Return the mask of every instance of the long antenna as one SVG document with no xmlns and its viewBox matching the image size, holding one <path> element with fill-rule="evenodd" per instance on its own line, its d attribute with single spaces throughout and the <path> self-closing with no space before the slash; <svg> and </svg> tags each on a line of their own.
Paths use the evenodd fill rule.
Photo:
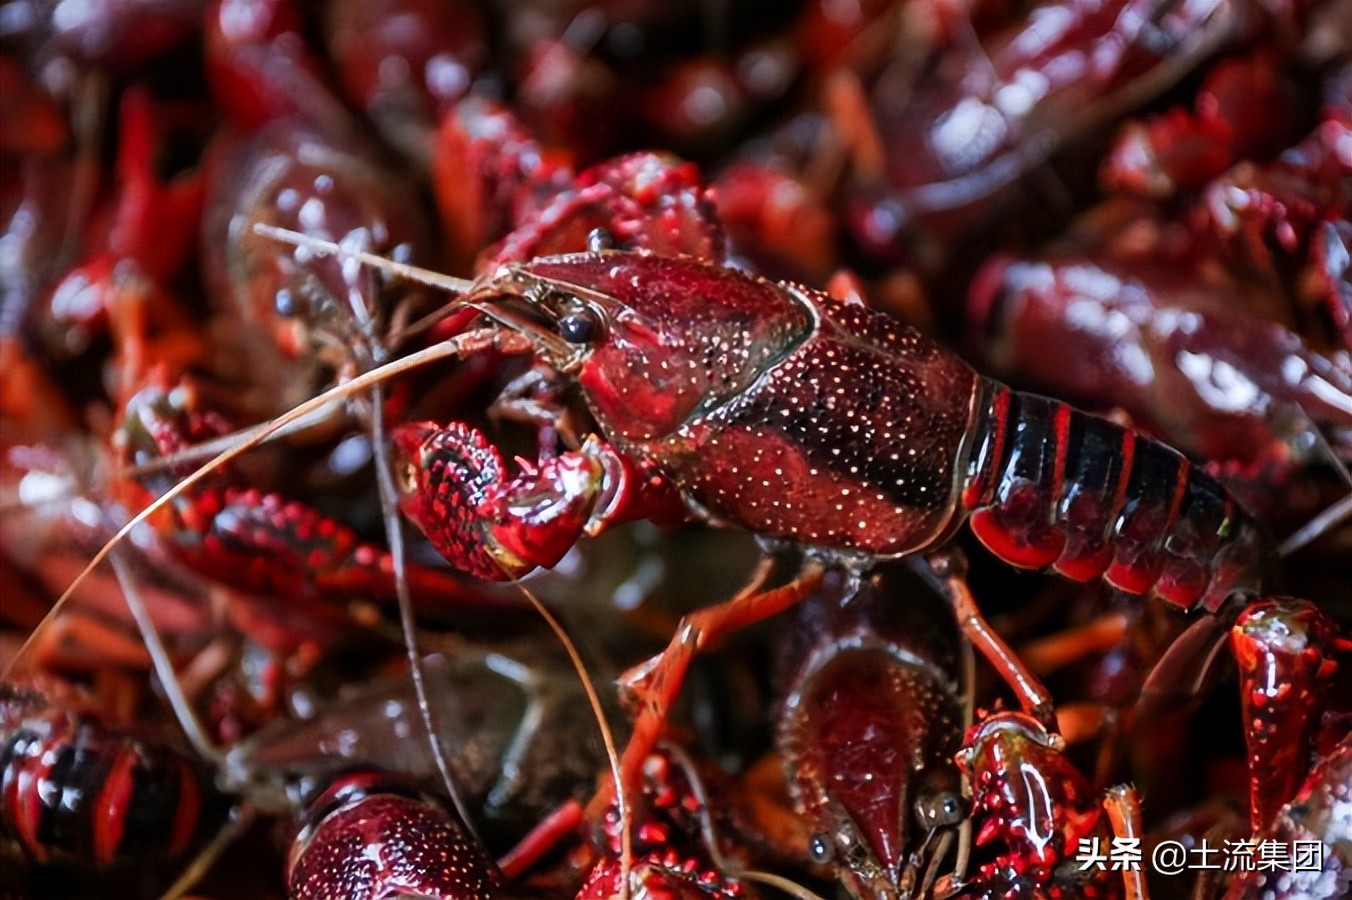
<svg viewBox="0 0 1352 900">
<path fill-rule="evenodd" d="M 612 730 L 607 719 L 596 688 L 575 645 L 559 621 L 537 596 L 514 577 L 511 581 L 529 600 L 554 633 L 564 648 L 581 682 L 597 723 L 615 784 L 615 797 L 621 836 L 621 863 L 620 900 L 630 900 L 630 877 L 633 867 L 632 827 L 633 809 L 628 800 L 621 774 L 620 758 Z"/>
<path fill-rule="evenodd" d="M 308 250 L 322 256 L 340 256 L 358 260 L 367 265 L 390 274 L 458 294 L 469 292 L 475 285 L 474 281 L 446 275 L 423 268 L 393 261 L 379 255 L 351 247 L 345 247 L 335 242 L 317 238 L 294 231 L 259 223 L 254 226 L 255 233 L 289 245 Z"/>
<path fill-rule="evenodd" d="M 215 457 L 153 501 L 121 527 L 81 570 L 9 661 L 0 677 L 6 677 L 28 649 L 47 622 L 53 618 L 89 576 L 134 529 L 191 489 L 197 486 L 218 469 L 264 442 L 279 431 L 337 400 L 364 391 L 399 374 L 432 362 L 490 349 L 506 353 L 525 353 L 533 351 L 533 345 L 525 336 L 496 328 L 485 328 L 463 333 L 448 340 L 367 372 L 300 404 L 250 435 L 240 443 Z"/>
<path fill-rule="evenodd" d="M 399 495 L 392 478 L 386 434 L 383 385 L 376 384 L 370 390 L 372 455 L 383 523 L 389 549 L 401 627 L 416 703 L 431 755 L 443 785 L 459 816 L 462 825 L 477 842 L 482 843 L 468 805 L 452 774 L 447 756 L 435 719 L 425 680 L 416 624 L 408 581 L 404 537 L 399 514 Z M 365 346 L 363 363 L 371 369 L 388 360 L 386 350 L 381 341 L 373 337 L 375 321 L 364 292 L 349 292 L 349 301 Z M 338 249 L 345 256 L 356 255 L 359 260 L 370 265 L 369 254 L 355 247 L 347 246 Z M 297 246 L 296 257 L 305 249 L 315 252 L 328 252 L 307 246 Z M 295 232 L 297 238 L 307 237 Z M 359 355 L 355 347 L 352 355 Z"/>
<path fill-rule="evenodd" d="M 1278 548 L 1279 557 L 1285 558 L 1313 541 L 1337 525 L 1352 518 L 1352 494 L 1348 494 L 1312 518 L 1303 526 L 1284 540 Z"/>
<path fill-rule="evenodd" d="M 1284 540 L 1278 547 L 1279 558 L 1286 558 L 1340 524 L 1352 518 L 1352 492 L 1316 515 Z M 1307 423 L 1314 443 L 1341 481 L 1352 490 L 1352 471 L 1331 445 L 1316 421 L 1302 405 L 1295 403 L 1293 408 Z"/>
<path fill-rule="evenodd" d="M 372 418 L 373 458 L 381 506 L 394 574 L 397 601 L 415 698 L 428 740 L 431 754 L 443 784 L 465 827 L 476 841 L 483 843 L 471 817 L 469 807 L 453 777 L 434 717 L 425 681 L 406 569 L 406 556 L 402 529 L 398 512 L 398 494 L 392 479 L 385 436 L 383 390 L 378 386 L 372 389 Z"/>
</svg>

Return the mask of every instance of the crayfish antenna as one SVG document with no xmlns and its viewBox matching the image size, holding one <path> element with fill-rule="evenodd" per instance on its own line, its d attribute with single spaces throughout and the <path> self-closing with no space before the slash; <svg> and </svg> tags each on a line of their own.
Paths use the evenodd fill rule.
<svg viewBox="0 0 1352 900">
<path fill-rule="evenodd" d="M 415 698 L 431 755 L 443 785 L 464 827 L 475 841 L 482 843 L 468 805 L 453 777 L 428 696 L 408 582 L 404 536 L 399 514 L 398 492 L 393 482 L 385 428 L 384 391 L 379 383 L 370 388 L 372 454 L 382 518 L 392 565 L 401 626 Z M 324 242 L 296 233 L 259 225 L 256 232 L 320 254 L 338 253 L 378 267 L 400 265 L 354 247 L 335 245 L 330 249 Z M 381 341 L 371 338 L 352 348 L 354 357 L 360 355 L 364 369 L 374 370 L 387 360 L 387 350 Z M 376 319 L 363 294 L 349 294 L 350 304 L 362 335 L 369 335 Z"/>
<path fill-rule="evenodd" d="M 399 518 L 399 495 L 392 478 L 388 443 L 385 437 L 385 391 L 377 384 L 370 389 L 370 444 L 376 471 L 376 487 L 380 494 L 380 513 L 385 525 L 385 536 L 395 576 L 395 595 L 399 609 L 399 626 L 404 636 L 404 649 L 408 655 L 408 672 L 414 686 L 414 695 L 433 761 L 462 824 L 476 842 L 483 843 L 464 797 L 456 784 L 434 719 L 423 673 L 422 656 L 418 649 L 418 627 L 414 621 L 414 601 L 408 587 L 407 553 L 404 549 L 404 530 Z M 373 364 L 384 362 L 385 348 L 377 345 L 370 350 Z M 354 310 L 360 319 L 370 320 L 370 313 L 360 301 L 354 300 Z"/>
<path fill-rule="evenodd" d="M 397 603 L 415 698 L 431 755 L 443 785 L 464 827 L 475 841 L 482 843 L 467 804 L 453 777 L 434 717 L 427 691 L 408 581 L 403 531 L 399 515 L 398 492 L 393 481 L 386 437 L 383 387 L 378 383 L 370 388 L 372 454 L 383 522 L 393 570 Z M 322 254 L 337 253 L 377 267 L 401 265 L 351 246 L 332 245 L 296 232 L 288 232 L 259 224 L 255 232 Z M 352 348 L 353 356 L 362 355 L 363 368 L 378 369 L 387 359 L 387 350 L 380 340 L 369 339 Z M 363 294 L 349 294 L 350 305 L 363 335 L 369 335 L 376 319 Z"/>
<path fill-rule="evenodd" d="M 474 287 L 475 282 L 440 273 L 420 267 L 402 263 L 353 247 L 346 247 L 335 242 L 317 238 L 298 232 L 257 222 L 253 228 L 256 234 L 322 255 L 346 257 L 354 259 L 388 274 L 448 291 L 455 294 L 467 293 Z"/>
<path fill-rule="evenodd" d="M 1352 492 L 1340 500 L 1316 515 L 1281 542 L 1278 548 L 1278 556 L 1284 559 L 1335 527 L 1352 519 Z M 1339 456 L 1313 418 L 1303 406 L 1296 404 L 1295 408 L 1306 421 L 1315 444 L 1321 454 L 1348 488 L 1352 491 L 1352 475 L 1346 462 Z"/>
<path fill-rule="evenodd" d="M 764 884 L 799 900 L 825 900 L 820 896 L 806 887 L 778 874 L 736 866 L 722 853 L 713 824 L 707 790 L 691 759 L 681 748 L 671 745 L 666 751 L 679 761 L 690 784 L 691 792 L 701 808 L 699 820 L 702 839 L 714 864 L 719 871 L 727 873 L 740 880 Z"/>
<path fill-rule="evenodd" d="M 615 799 L 619 820 L 621 844 L 621 857 L 620 900 L 630 900 L 630 884 L 633 867 L 633 848 L 632 835 L 633 811 L 622 780 L 620 758 L 614 736 L 594 683 L 576 646 L 556 617 L 534 593 L 513 576 L 510 581 L 527 598 L 554 633 L 564 648 L 580 680 L 595 718 L 608 760 L 615 786 Z"/>
<path fill-rule="evenodd" d="M 318 253 L 343 257 L 361 262 L 391 274 L 452 292 L 460 295 L 456 300 L 403 330 L 400 337 L 418 333 L 458 309 L 474 309 L 505 328 L 526 333 L 532 332 L 536 344 L 552 350 L 556 356 L 567 356 L 567 344 L 549 332 L 531 328 L 527 321 L 493 305 L 476 302 L 473 298 L 477 290 L 492 283 L 492 279 L 473 281 L 448 276 L 415 266 L 395 262 L 362 250 L 260 223 L 255 226 L 255 233 Z"/>
<path fill-rule="evenodd" d="M 160 473 L 191 464 L 199 464 L 235 447 L 269 428 L 268 422 L 238 430 L 133 466 L 128 466 L 125 470 L 127 477 L 137 478 Z M 273 431 L 264 439 L 270 442 L 304 432 L 313 425 L 323 421 L 328 412 L 321 409 L 312 414 L 314 422 L 301 420 Z"/>
<path fill-rule="evenodd" d="M 255 233 L 292 246 L 305 249 L 317 254 L 351 258 L 388 274 L 458 294 L 464 294 L 472 289 L 476 282 L 442 274 L 425 268 L 397 262 L 373 253 L 283 228 L 257 223 L 254 228 Z M 129 473 L 134 476 L 157 473 L 183 464 L 201 462 L 235 446 L 270 426 L 264 424 L 205 442 L 135 467 Z M 402 331 L 402 336 L 417 333 L 448 312 L 449 308 L 433 314 Z M 268 439 L 276 439 L 305 429 L 309 423 L 297 421 L 284 428 L 271 431 Z M 316 421 L 324 416 L 322 409 L 314 414 Z M 359 315 L 369 315 L 363 309 Z"/>
<path fill-rule="evenodd" d="M 110 563 L 123 593 L 126 604 L 134 619 L 171 708 L 189 742 L 200 756 L 211 763 L 219 770 L 224 765 L 224 755 L 206 734 L 182 689 L 166 648 L 137 585 L 125 555 L 119 549 L 111 554 Z"/>
<path fill-rule="evenodd" d="M 1318 538 L 1333 528 L 1352 519 L 1352 492 L 1313 517 L 1304 525 L 1288 537 L 1279 545 L 1278 552 L 1280 557 L 1285 558 Z"/>
<path fill-rule="evenodd" d="M 468 805 L 453 777 L 434 717 L 426 687 L 407 575 L 405 546 L 399 513 L 398 494 L 391 475 L 388 447 L 386 441 L 382 390 L 378 384 L 371 391 L 372 413 L 372 451 L 382 515 L 393 568 L 396 596 L 414 693 L 433 759 L 443 784 L 464 826 L 474 840 L 482 844 L 482 840 L 473 822 Z"/>
<path fill-rule="evenodd" d="M 484 328 L 462 333 L 440 343 L 379 366 L 302 403 L 253 432 L 238 444 L 218 454 L 129 519 L 104 545 L 79 572 L 9 661 L 0 677 L 7 677 L 44 628 L 59 612 L 78 588 L 134 529 L 225 465 L 263 443 L 280 431 L 308 417 L 334 402 L 369 389 L 398 375 L 436 361 L 458 357 L 470 352 L 492 349 L 507 353 L 525 353 L 533 350 L 531 342 L 522 335 L 497 328 Z"/>
</svg>

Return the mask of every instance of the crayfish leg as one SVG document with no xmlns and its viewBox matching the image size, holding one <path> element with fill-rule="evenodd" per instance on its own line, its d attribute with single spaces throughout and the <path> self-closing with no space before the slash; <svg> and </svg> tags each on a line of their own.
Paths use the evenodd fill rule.
<svg viewBox="0 0 1352 900">
<path fill-rule="evenodd" d="M 575 832 L 584 819 L 584 809 L 576 799 L 569 799 L 550 813 L 530 831 L 497 862 L 499 868 L 508 882 L 514 881 L 535 864 L 564 839 Z"/>
<path fill-rule="evenodd" d="M 643 762 L 656 746 L 669 711 L 682 686 L 687 669 L 698 652 L 716 644 L 732 632 L 791 608 L 818 587 L 826 569 L 818 562 L 805 564 L 793 581 L 776 588 L 761 591 L 759 583 L 765 578 L 766 566 L 759 567 L 749 587 L 727 601 L 692 613 L 683 618 L 668 646 L 658 655 L 623 674 L 619 681 L 637 709 L 630 740 L 622 754 L 620 768 L 622 787 L 633 791 L 641 788 Z M 594 803 L 609 798 L 604 790 Z"/>
<path fill-rule="evenodd" d="M 1103 802 L 1113 834 L 1117 839 L 1141 846 L 1144 834 L 1141 812 L 1140 798 L 1135 788 L 1129 785 L 1120 785 L 1106 790 Z M 1142 866 L 1123 866 L 1123 874 L 1126 900 L 1150 900 Z"/>
<path fill-rule="evenodd" d="M 930 569 L 939 581 L 943 593 L 952 607 L 958 626 L 967 638 L 997 671 L 1014 692 L 1022 708 L 1050 730 L 1056 731 L 1056 715 L 1052 695 L 1016 653 L 984 619 L 965 580 L 966 561 L 958 551 L 950 550 L 930 555 L 928 559 Z"/>
</svg>

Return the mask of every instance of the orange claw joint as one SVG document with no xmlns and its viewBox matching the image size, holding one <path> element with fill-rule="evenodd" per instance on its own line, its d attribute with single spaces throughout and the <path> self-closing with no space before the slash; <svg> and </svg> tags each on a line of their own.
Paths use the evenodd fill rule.
<svg viewBox="0 0 1352 900">
<path fill-rule="evenodd" d="M 532 463 L 518 459 L 522 472 L 511 478 L 500 454 L 477 429 L 457 422 L 443 428 L 428 421 L 399 427 L 392 434 L 396 472 L 400 475 L 402 511 L 421 529 L 438 552 L 459 569 L 481 579 L 499 581 L 523 576 L 538 567 L 552 568 L 583 535 L 594 535 L 619 522 L 642 517 L 669 518 L 678 497 L 664 482 L 628 460 L 598 438 L 589 438 L 582 448 Z"/>
<path fill-rule="evenodd" d="M 1309 601 L 1280 598 L 1261 601 L 1247 609 L 1231 630 L 1231 647 L 1238 666 L 1250 769 L 1250 799 L 1251 825 L 1256 831 L 1266 828 L 1282 805 L 1295 794 L 1316 756 L 1315 743 L 1338 665 L 1332 658 L 1340 636 L 1337 624 Z"/>
<path fill-rule="evenodd" d="M 1008 849 L 980 868 L 974 881 L 1011 888 L 1053 884 L 1067 862 L 1073 867 L 1080 840 L 1097 836 L 1106 842 L 1108 834 L 1099 798 L 1090 783 L 1062 754 L 1064 742 L 1029 715 L 1019 712 L 998 712 L 983 719 L 970 729 L 963 748 L 956 756 L 958 765 L 971 782 L 976 844 L 983 845 L 1000 840 Z"/>
</svg>

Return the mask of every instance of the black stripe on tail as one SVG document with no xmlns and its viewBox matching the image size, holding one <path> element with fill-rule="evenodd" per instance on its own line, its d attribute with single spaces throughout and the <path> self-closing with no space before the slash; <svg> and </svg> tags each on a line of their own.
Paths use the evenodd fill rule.
<svg viewBox="0 0 1352 900">
<path fill-rule="evenodd" d="M 1014 392 L 988 381 L 962 496 L 975 535 L 999 557 L 1012 565 L 1029 568 L 1052 567 L 1073 580 L 1088 581 L 1100 576 L 1116 587 L 1136 595 L 1152 591 L 1185 609 L 1201 603 L 1214 612 L 1233 589 L 1256 589 L 1264 544 L 1256 526 L 1219 483 L 1169 447 L 1102 418 L 1095 417 L 1048 398 Z"/>
</svg>

